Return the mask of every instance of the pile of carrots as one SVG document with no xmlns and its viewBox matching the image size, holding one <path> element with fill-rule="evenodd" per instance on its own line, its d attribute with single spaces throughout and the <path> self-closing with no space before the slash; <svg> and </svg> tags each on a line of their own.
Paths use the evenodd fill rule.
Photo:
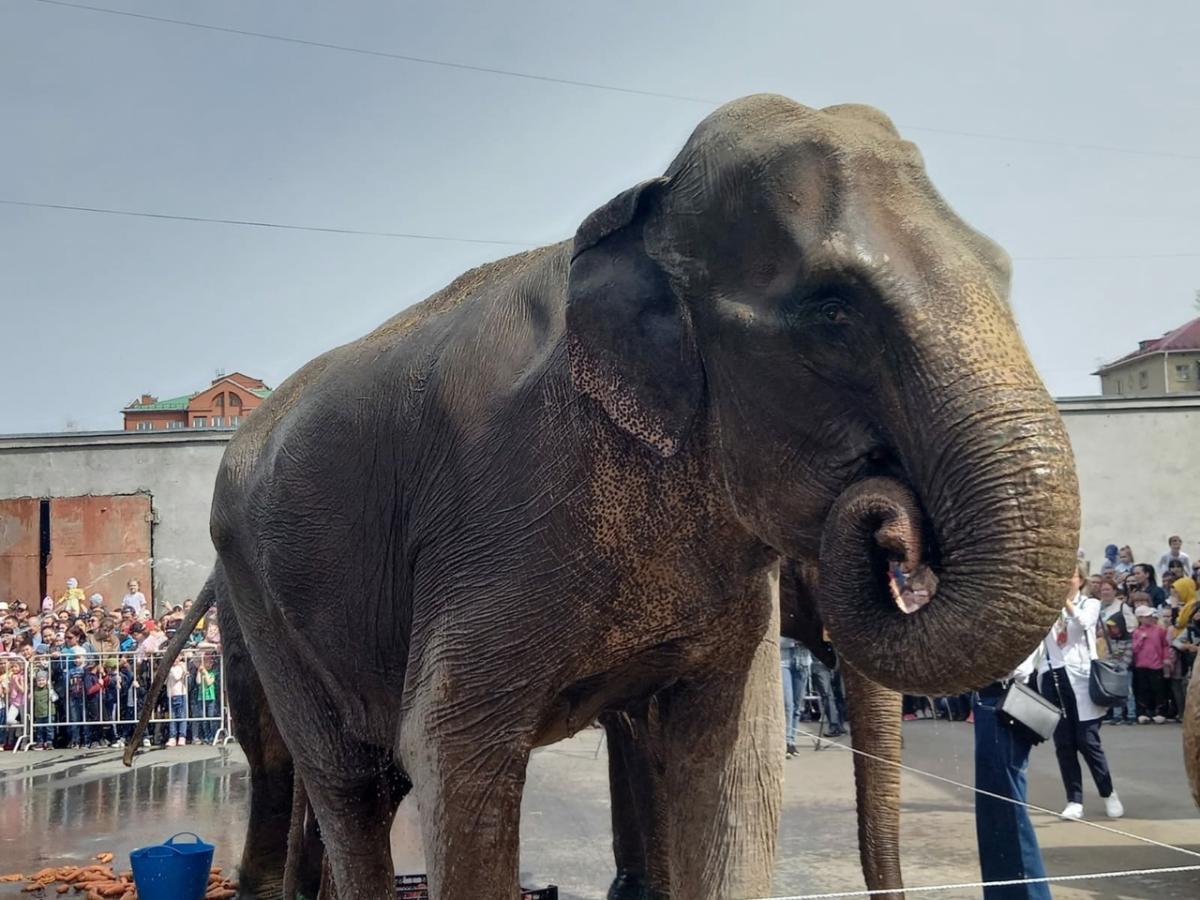
<svg viewBox="0 0 1200 900">
<path fill-rule="evenodd" d="M 83 900 L 137 900 L 137 893 L 130 870 L 116 873 L 111 865 L 114 854 L 105 852 L 95 855 L 96 863 L 84 866 L 70 865 L 43 869 L 28 876 L 18 873 L 0 875 L 0 883 L 28 882 L 22 891 L 44 896 L 51 890 L 60 895 L 68 893 L 72 888 L 79 893 L 85 893 Z M 210 873 L 204 900 L 229 900 L 237 894 L 237 883 L 221 875 L 221 868 L 213 867 Z"/>
</svg>

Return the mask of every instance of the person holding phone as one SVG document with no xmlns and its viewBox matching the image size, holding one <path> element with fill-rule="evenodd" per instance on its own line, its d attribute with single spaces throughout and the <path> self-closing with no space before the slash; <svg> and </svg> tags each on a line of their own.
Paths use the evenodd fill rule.
<svg viewBox="0 0 1200 900">
<path fill-rule="evenodd" d="M 1086 596 L 1082 590 L 1087 580 L 1083 567 L 1077 565 L 1070 584 L 1070 590 L 1059 617 L 1043 641 L 1045 652 L 1040 667 L 1039 692 L 1063 711 L 1063 717 L 1053 735 L 1056 754 L 1068 802 L 1061 814 L 1062 818 L 1083 818 L 1082 774 L 1078 756 L 1084 757 L 1110 819 L 1124 816 L 1124 808 L 1114 788 L 1107 760 L 1100 739 L 1101 721 L 1107 710 L 1092 701 L 1089 691 L 1091 663 L 1096 658 L 1095 637 L 1101 606 L 1099 599 Z"/>
</svg>

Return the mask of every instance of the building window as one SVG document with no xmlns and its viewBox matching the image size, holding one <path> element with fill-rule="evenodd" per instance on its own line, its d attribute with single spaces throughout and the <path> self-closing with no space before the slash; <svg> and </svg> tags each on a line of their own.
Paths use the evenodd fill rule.
<svg viewBox="0 0 1200 900">
<path fill-rule="evenodd" d="M 228 392 L 229 402 L 230 407 L 240 407 L 242 403 L 240 396 L 233 392 Z"/>
<path fill-rule="evenodd" d="M 193 419 L 192 427 L 202 428 L 207 426 L 207 422 L 206 417 L 198 416 Z"/>
<path fill-rule="evenodd" d="M 168 429 L 178 429 L 182 428 L 183 423 L 178 420 L 172 420 L 167 424 Z"/>
<path fill-rule="evenodd" d="M 224 408 L 224 394 L 216 394 L 213 399 L 213 406 Z"/>
<path fill-rule="evenodd" d="M 1139 389 L 1148 389 L 1148 373 L 1145 369 L 1139 372 Z"/>
<path fill-rule="evenodd" d="M 153 422 L 149 421 L 139 421 L 136 426 L 136 430 L 142 431 L 153 430 Z"/>
<path fill-rule="evenodd" d="M 212 427 L 223 427 L 224 422 L 222 416 L 214 416 L 212 419 Z"/>
<path fill-rule="evenodd" d="M 240 423 L 240 416 L 231 416 L 229 419 L 229 425 L 232 427 L 237 427 Z"/>
<path fill-rule="evenodd" d="M 1190 380 L 1191 366 L 1186 364 L 1175 365 L 1176 380 L 1185 382 Z"/>
</svg>

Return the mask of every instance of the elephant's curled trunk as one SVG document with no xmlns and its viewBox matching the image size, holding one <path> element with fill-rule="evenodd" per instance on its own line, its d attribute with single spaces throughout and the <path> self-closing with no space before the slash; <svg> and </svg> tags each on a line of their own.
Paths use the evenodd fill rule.
<svg viewBox="0 0 1200 900">
<path fill-rule="evenodd" d="M 940 405 L 937 415 L 924 419 L 925 429 L 905 437 L 895 453 L 905 462 L 903 476 L 870 478 L 853 483 L 835 502 L 822 536 L 819 599 L 822 616 L 837 647 L 865 676 L 890 688 L 916 694 L 949 694 L 979 687 L 1012 671 L 1045 634 L 1062 606 L 1077 546 L 1079 522 L 1077 485 L 1070 445 L 1056 410 L 1040 385 L 1012 390 L 965 390 Z M 917 610 L 905 612 L 888 586 L 888 562 L 899 561 L 925 579 L 931 598 Z"/>
</svg>

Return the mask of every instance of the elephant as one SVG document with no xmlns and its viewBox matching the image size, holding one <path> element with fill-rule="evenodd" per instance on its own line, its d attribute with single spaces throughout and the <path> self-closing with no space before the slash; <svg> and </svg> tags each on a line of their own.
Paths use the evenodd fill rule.
<svg viewBox="0 0 1200 900">
<path fill-rule="evenodd" d="M 420 808 L 431 898 L 516 898 L 520 801 L 529 754 L 614 710 L 656 715 L 656 754 L 666 762 L 653 861 L 673 896 L 701 899 L 765 894 L 773 868 L 783 765 L 774 570 L 782 556 L 819 562 L 819 614 L 846 663 L 876 684 L 917 693 L 962 691 L 1010 671 L 1055 619 L 1078 542 L 1078 487 L 1064 425 L 1023 348 L 1007 299 L 1010 265 L 1003 250 L 960 220 L 928 182 L 919 153 L 878 110 L 852 105 L 813 109 L 776 95 L 755 95 L 723 105 L 700 123 L 663 174 L 623 191 L 584 219 L 572 239 L 483 265 L 359 339 L 316 358 L 284 382 L 232 435 L 216 477 L 210 521 L 223 598 L 245 640 L 247 695 L 266 699 L 244 713 L 277 735 L 263 764 L 302 779 L 340 900 L 383 898 L 393 889 L 388 833 L 399 803 L 411 790 Z M 896 608 L 885 577 L 892 560 L 937 579 L 931 602 L 911 614 Z M 994 635 L 987 655 L 973 652 L 975 636 Z"/>
<path fill-rule="evenodd" d="M 900 863 L 899 814 L 901 743 L 901 695 L 870 681 L 848 666 L 843 666 L 852 749 L 870 753 L 853 755 L 860 858 L 867 890 L 887 891 L 881 900 L 904 900 Z M 657 839 L 660 801 L 657 786 L 661 782 L 663 761 L 653 754 L 656 712 L 646 708 L 637 715 L 619 711 L 606 712 L 601 720 L 606 732 L 612 806 L 613 849 L 617 873 L 608 891 L 608 900 L 660 900 L 670 895 L 666 874 L 648 867 L 647 861 L 656 857 L 647 847 Z M 815 564 L 783 559 L 779 581 L 781 635 L 799 640 L 832 669 L 838 661 L 825 641 L 815 599 L 817 580 Z"/>
</svg>

